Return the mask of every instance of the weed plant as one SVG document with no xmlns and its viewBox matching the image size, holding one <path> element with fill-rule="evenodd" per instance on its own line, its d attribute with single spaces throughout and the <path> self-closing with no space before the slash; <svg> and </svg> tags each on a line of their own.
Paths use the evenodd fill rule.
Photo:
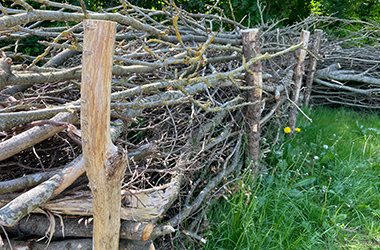
<svg viewBox="0 0 380 250">
<path fill-rule="evenodd" d="M 271 147 L 271 152 L 263 159 L 268 169 L 258 177 L 254 184 L 248 170 L 244 178 L 237 182 L 238 191 L 225 200 L 221 198 L 211 209 L 208 214 L 211 225 L 204 249 L 240 249 L 314 249 L 380 249 L 380 175 L 380 118 L 375 114 L 369 114 L 340 108 L 334 109 L 324 107 L 305 111 L 313 119 L 312 123 L 300 115 L 298 121 L 299 132 L 292 136 L 283 132 L 281 141 Z"/>
</svg>

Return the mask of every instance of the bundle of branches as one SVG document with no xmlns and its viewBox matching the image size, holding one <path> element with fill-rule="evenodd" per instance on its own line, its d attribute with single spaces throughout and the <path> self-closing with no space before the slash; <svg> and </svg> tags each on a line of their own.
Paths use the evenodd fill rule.
<svg viewBox="0 0 380 250">
<path fill-rule="evenodd" d="M 331 17 L 327 19 L 334 22 L 334 29 L 330 31 L 331 35 L 326 37 L 323 42 L 321 48 L 321 59 L 318 63 L 318 68 L 314 80 L 316 84 L 313 88 L 313 99 L 316 104 L 343 105 L 364 108 L 376 109 L 380 108 L 380 100 L 379 96 L 380 90 L 380 78 L 379 59 L 380 55 L 379 48 L 379 24 L 372 22 L 367 22 L 355 20 L 344 20 Z"/>
<path fill-rule="evenodd" d="M 246 89 L 250 89 L 243 80 L 248 66 L 263 59 L 263 79 L 262 124 L 267 123 L 278 110 L 277 119 L 287 112 L 279 108 L 289 99 L 288 94 L 291 90 L 294 59 L 293 51 L 305 45 L 298 42 L 299 32 L 306 25 L 299 24 L 279 30 L 272 30 L 276 23 L 262 27 L 262 53 L 248 61 L 242 60 L 241 30 L 247 28 L 218 14 L 190 14 L 172 4 L 157 10 L 142 9 L 123 0 L 121 6 L 96 12 L 87 11 L 83 3 L 81 7 L 49 1 L 36 1 L 33 6 L 22 0 L 17 0 L 15 9 L 1 6 L 3 13 L 0 17 L 0 40 L 9 43 L 1 48 L 4 53 L 1 60 L 0 83 L 0 129 L 1 133 L 0 152 L 0 224 L 8 227 L 8 231 L 49 238 L 76 237 L 91 237 L 91 225 L 86 216 L 92 215 L 92 204 L 81 153 L 81 137 L 78 119 L 80 115 L 80 93 L 81 59 L 83 32 L 82 21 L 88 18 L 114 21 L 118 23 L 113 70 L 112 105 L 112 140 L 117 144 L 128 148 L 129 164 L 123 185 L 121 215 L 122 219 L 121 238 L 136 249 L 150 249 L 153 240 L 159 236 L 175 232 L 174 228 L 178 228 L 188 236 L 205 241 L 199 235 L 205 228 L 201 226 L 206 209 L 200 209 L 202 204 L 208 204 L 228 190 L 228 181 L 222 189 L 216 189 L 244 164 L 243 150 L 244 118 L 242 107 L 255 104 L 244 99 Z M 30 37 L 37 37 L 46 50 L 36 57 L 19 52 L 19 46 Z M 48 220 L 38 217 L 22 218 L 31 213 L 44 213 Z M 181 223 L 186 219 L 191 223 L 186 230 Z M 57 23 L 53 29 L 50 22 Z M 211 8 L 209 13 L 217 13 Z"/>
</svg>

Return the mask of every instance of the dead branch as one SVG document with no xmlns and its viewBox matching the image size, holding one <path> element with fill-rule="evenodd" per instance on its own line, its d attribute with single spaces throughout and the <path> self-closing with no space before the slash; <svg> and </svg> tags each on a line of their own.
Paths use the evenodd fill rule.
<svg viewBox="0 0 380 250">
<path fill-rule="evenodd" d="M 3 190 L 0 216 L 2 225 L 11 225 L 30 212 L 66 214 L 74 215 L 73 221 L 82 216 L 92 216 L 92 198 L 85 182 L 73 182 L 85 172 L 81 155 L 81 145 L 81 134 L 76 119 L 81 116 L 80 98 L 83 42 L 83 19 L 111 20 L 118 23 L 112 69 L 111 142 L 128 149 L 128 165 L 122 191 L 122 218 L 131 224 L 121 230 L 121 235 L 137 225 L 152 225 L 151 239 L 183 229 L 183 221 L 196 214 L 208 198 L 212 199 L 213 190 L 242 165 L 241 126 L 246 118 L 240 107 L 255 104 L 261 111 L 260 125 L 264 131 L 269 123 L 282 132 L 281 124 L 286 124 L 289 116 L 289 95 L 295 84 L 300 84 L 295 94 L 302 100 L 303 83 L 292 79 L 296 63 L 294 51 L 305 46 L 297 41 L 302 29 L 312 31 L 314 27 L 322 28 L 332 24 L 348 33 L 349 37 L 340 39 L 324 34 L 312 90 L 311 104 L 344 104 L 359 107 L 378 108 L 379 53 L 374 41 L 369 47 L 365 42 L 378 40 L 378 27 L 370 23 L 313 16 L 291 26 L 276 29 L 277 21 L 260 27 L 261 52 L 246 62 L 243 58 L 241 29 L 247 29 L 236 21 L 226 19 L 221 12 L 212 11 L 208 14 L 194 14 L 172 5 L 159 10 L 143 9 L 122 0 L 122 5 L 96 13 L 74 5 L 43 1 L 45 5 L 61 9 L 61 11 L 33 9 L 24 1 L 19 1 L 19 8 L 2 8 L 0 40 L 10 43 L 1 49 L 5 54 L 2 58 L 0 80 L 0 131 L 1 186 L 10 186 Z M 75 128 L 64 145 L 50 146 L 47 141 L 57 137 L 64 128 L 47 124 L 26 129 L 25 124 L 49 119 L 69 122 Z M 19 46 L 23 40 L 36 37 L 45 50 L 36 57 L 21 52 Z M 252 65 L 258 62 L 262 64 L 262 87 L 250 87 L 244 80 Z M 142 226 L 134 236 L 124 236 L 135 239 L 131 247 L 143 249 L 155 248 L 151 241 L 139 242 L 146 239 Z M 261 102 L 248 101 L 245 90 L 256 92 L 262 91 Z M 41 27 L 43 21 L 62 21 L 67 23 L 60 27 Z M 200 232 L 193 233 L 195 219 L 191 227 L 186 229 L 187 234 L 202 239 Z M 24 167 L 10 165 L 25 159 Z M 75 156 L 66 157 L 64 151 L 73 151 Z M 227 27 L 229 31 L 216 30 L 215 27 Z M 8 215 L 15 212 L 22 215 L 16 218 Z M 18 226 L 26 226 L 24 217 Z M 41 198 L 30 201 L 30 195 Z M 55 223 L 58 238 L 58 219 Z M 351 25 L 349 33 L 344 25 Z M 23 193 L 14 192 L 31 188 Z M 305 73 L 310 68 L 306 63 Z M 297 76 L 302 77 L 302 69 Z"/>
</svg>

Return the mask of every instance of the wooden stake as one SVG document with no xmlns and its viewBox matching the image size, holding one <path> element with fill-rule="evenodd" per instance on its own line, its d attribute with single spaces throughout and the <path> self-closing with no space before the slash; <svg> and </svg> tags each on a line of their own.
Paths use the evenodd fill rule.
<svg viewBox="0 0 380 250">
<path fill-rule="evenodd" d="M 93 239 L 93 249 L 98 250 L 110 250 L 118 249 L 120 229 L 121 189 L 121 183 L 125 172 L 126 160 L 125 152 L 116 148 L 111 141 L 110 132 L 110 102 L 112 70 L 114 47 L 116 31 L 116 22 L 97 20 L 84 20 L 83 62 L 81 96 L 81 121 L 82 137 L 83 157 L 89 182 L 93 197 L 94 220 Z"/>
<path fill-rule="evenodd" d="M 291 99 L 293 102 L 293 104 L 290 109 L 289 118 L 289 126 L 291 130 L 291 133 L 294 133 L 298 111 L 297 112 L 297 107 L 299 99 L 300 91 L 302 82 L 302 78 L 304 73 L 304 63 L 306 55 L 306 51 L 303 49 L 298 49 L 295 53 L 296 65 L 295 65 L 293 78 L 294 84 L 292 91 L 292 95 Z M 299 41 L 304 43 L 304 47 L 307 48 L 308 44 L 310 33 L 309 31 L 303 30 L 301 33 Z"/>
<path fill-rule="evenodd" d="M 317 65 L 317 59 L 313 57 L 312 56 L 310 65 L 310 69 L 307 75 L 306 83 L 305 98 L 305 105 L 308 106 L 309 104 L 312 87 L 314 77 Z M 316 56 L 318 55 L 320 48 L 321 40 L 323 31 L 320 29 L 316 29 L 315 31 L 314 38 L 311 50 L 312 53 Z"/>
<path fill-rule="evenodd" d="M 260 127 L 261 109 L 261 103 L 254 105 L 248 106 L 246 110 L 247 128 L 246 128 L 248 139 L 248 148 L 249 158 L 253 166 L 255 173 L 259 170 L 257 167 L 257 163 L 259 156 Z M 262 97 L 262 71 L 261 62 L 257 62 L 249 67 L 250 72 L 246 72 L 245 79 L 248 85 L 256 88 L 247 91 L 247 101 L 250 102 L 260 101 Z M 243 51 L 246 62 L 253 58 L 260 54 L 260 42 L 259 29 L 248 29 L 242 31 Z"/>
</svg>

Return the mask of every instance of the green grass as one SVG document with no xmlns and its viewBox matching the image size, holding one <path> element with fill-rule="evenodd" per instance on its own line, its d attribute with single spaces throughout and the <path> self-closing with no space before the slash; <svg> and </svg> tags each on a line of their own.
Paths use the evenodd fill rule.
<svg viewBox="0 0 380 250">
<path fill-rule="evenodd" d="M 380 158 L 380 118 L 376 115 L 344 109 L 319 108 L 305 111 L 313 120 L 312 124 L 300 115 L 297 126 L 302 129 L 293 137 L 283 134 L 283 138 L 274 146 L 264 160 L 268 168 L 267 173 L 262 174 L 254 185 L 248 172 L 235 186 L 238 191 L 227 200 L 221 199 L 213 205 L 208 215 L 211 226 L 204 249 L 314 249 L 380 249 Z"/>
</svg>

